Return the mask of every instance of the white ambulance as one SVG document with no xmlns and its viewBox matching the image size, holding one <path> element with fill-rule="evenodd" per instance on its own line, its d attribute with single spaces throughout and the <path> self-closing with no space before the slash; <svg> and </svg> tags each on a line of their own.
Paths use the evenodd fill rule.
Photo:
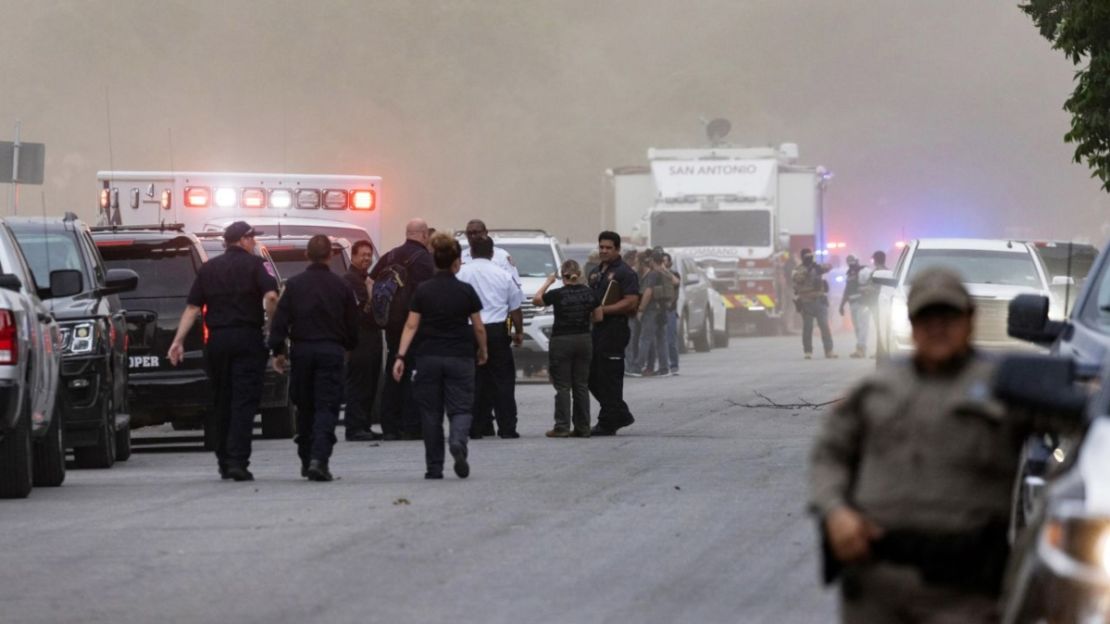
<svg viewBox="0 0 1110 624">
<path fill-rule="evenodd" d="M 323 234 L 353 241 L 368 238 L 377 246 L 380 239 L 381 178 L 377 176 L 207 172 L 124 171 L 100 171 L 97 175 L 100 188 L 99 219 L 100 225 L 155 225 L 163 223 L 182 223 L 189 232 L 221 231 L 233 221 L 243 220 L 268 234 Z"/>
</svg>

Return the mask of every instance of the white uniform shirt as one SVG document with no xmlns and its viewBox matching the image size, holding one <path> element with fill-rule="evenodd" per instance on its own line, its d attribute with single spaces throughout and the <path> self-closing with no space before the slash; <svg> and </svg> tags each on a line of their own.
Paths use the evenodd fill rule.
<svg viewBox="0 0 1110 624">
<path fill-rule="evenodd" d="M 469 284 L 474 288 L 482 302 L 481 318 L 484 324 L 503 324 L 511 311 L 519 309 L 522 303 L 521 289 L 515 284 L 507 272 L 489 260 L 480 258 L 472 260 L 461 268 L 457 275 L 459 280 Z"/>
<path fill-rule="evenodd" d="M 521 289 L 521 282 L 519 273 L 508 252 L 502 248 L 495 246 L 492 262 L 494 265 L 509 273 L 515 285 Z M 463 249 L 461 260 L 464 265 L 473 262 L 469 246 Z"/>
</svg>

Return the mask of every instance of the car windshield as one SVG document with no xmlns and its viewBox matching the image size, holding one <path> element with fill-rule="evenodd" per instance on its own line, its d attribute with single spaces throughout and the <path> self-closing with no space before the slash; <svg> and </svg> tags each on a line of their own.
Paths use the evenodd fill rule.
<svg viewBox="0 0 1110 624">
<path fill-rule="evenodd" d="M 301 273 L 308 267 L 309 263 L 305 255 L 305 249 L 300 247 L 269 247 L 270 255 L 282 279 L 286 280 Z M 348 269 L 341 250 L 333 248 L 333 252 L 329 262 L 329 266 L 333 273 L 341 275 Z"/>
<path fill-rule="evenodd" d="M 766 247 L 771 245 L 771 216 L 768 210 L 720 210 L 701 212 L 666 212 L 653 214 L 651 221 L 651 244 L 666 248 L 679 247 L 715 247 L 728 246 L 751 247 Z"/>
<path fill-rule="evenodd" d="M 554 254 L 550 245 L 546 243 L 529 245 L 523 244 L 507 244 L 497 243 L 498 247 L 505 249 L 510 255 L 521 277 L 545 277 L 559 270 L 558 261 Z"/>
<path fill-rule="evenodd" d="M 916 275 L 929 268 L 942 267 L 958 272 L 965 283 L 1019 286 L 1041 289 L 1043 285 L 1032 257 L 1029 253 L 998 251 L 951 249 L 918 249 L 912 258 L 906 282 L 911 282 Z"/>
<path fill-rule="evenodd" d="M 188 239 L 175 239 L 156 244 L 108 245 L 99 244 L 98 248 L 107 268 L 131 269 L 140 277 L 136 290 L 119 295 L 122 301 L 151 298 L 186 297 L 195 279 L 201 261 Z"/>
<path fill-rule="evenodd" d="M 36 231 L 15 231 L 18 242 L 32 270 L 38 288 L 48 288 L 50 284 L 50 273 L 55 270 L 72 269 L 78 270 L 84 275 L 85 271 L 75 237 L 71 234 Z M 86 279 L 82 278 L 83 288 L 88 286 Z"/>
</svg>

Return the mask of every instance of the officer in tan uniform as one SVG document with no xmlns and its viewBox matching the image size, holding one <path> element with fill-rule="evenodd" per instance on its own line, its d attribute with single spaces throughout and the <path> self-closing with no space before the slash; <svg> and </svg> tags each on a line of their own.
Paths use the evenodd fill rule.
<svg viewBox="0 0 1110 624">
<path fill-rule="evenodd" d="M 913 359 L 895 363 L 859 384 L 825 422 L 811 455 L 810 508 L 819 518 L 825 557 L 825 581 L 841 580 L 841 620 L 846 623 L 921 622 L 994 622 L 998 620 L 997 602 L 1009 548 L 1006 533 L 1013 484 L 1022 444 L 1032 425 L 1031 418 L 1008 412 L 991 394 L 995 363 L 972 349 L 973 302 L 957 275 L 941 268 L 924 272 L 913 280 L 907 304 L 916 348 Z"/>
</svg>

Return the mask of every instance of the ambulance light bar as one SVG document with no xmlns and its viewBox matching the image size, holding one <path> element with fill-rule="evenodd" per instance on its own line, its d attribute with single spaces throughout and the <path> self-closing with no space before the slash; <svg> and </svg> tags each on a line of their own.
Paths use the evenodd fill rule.
<svg viewBox="0 0 1110 624">
<path fill-rule="evenodd" d="M 376 206 L 376 193 L 372 190 L 356 190 L 351 192 L 351 208 L 357 210 L 374 210 Z"/>
<path fill-rule="evenodd" d="M 302 209 L 316 209 L 320 207 L 320 192 L 315 189 L 299 189 L 296 194 L 297 208 Z"/>
<path fill-rule="evenodd" d="M 216 205 L 222 208 L 231 208 L 235 206 L 236 200 L 236 193 L 233 188 L 223 187 L 217 189 L 215 196 Z"/>
<path fill-rule="evenodd" d="M 184 191 L 184 202 L 187 207 L 195 207 L 204 208 L 208 207 L 210 200 L 210 190 L 206 187 L 186 187 Z"/>
<path fill-rule="evenodd" d="M 270 196 L 270 204 L 271 208 L 280 209 L 284 209 L 289 208 L 292 204 L 292 192 L 286 189 L 276 189 L 271 191 Z"/>
<path fill-rule="evenodd" d="M 250 208 L 264 208 L 266 201 L 265 190 L 258 188 L 247 188 L 242 191 L 242 198 L 241 202 L 243 207 Z"/>
<path fill-rule="evenodd" d="M 214 189 L 202 186 L 184 187 L 184 206 L 192 208 L 206 208 L 214 206 L 221 208 L 261 208 L 286 209 L 292 207 L 309 210 L 323 208 L 330 210 L 348 210 L 371 211 L 376 209 L 377 191 L 372 189 L 345 190 L 341 189 L 313 189 L 309 188 L 291 189 L 282 188 L 270 190 L 257 187 L 248 188 L 220 187 Z M 162 209 L 169 210 L 172 205 L 172 192 L 167 189 L 162 192 L 160 203 Z M 111 190 L 103 189 L 100 195 L 100 204 L 103 210 L 111 204 Z"/>
<path fill-rule="evenodd" d="M 338 190 L 333 189 L 324 191 L 324 207 L 333 210 L 346 210 L 348 198 L 346 190 Z"/>
</svg>

